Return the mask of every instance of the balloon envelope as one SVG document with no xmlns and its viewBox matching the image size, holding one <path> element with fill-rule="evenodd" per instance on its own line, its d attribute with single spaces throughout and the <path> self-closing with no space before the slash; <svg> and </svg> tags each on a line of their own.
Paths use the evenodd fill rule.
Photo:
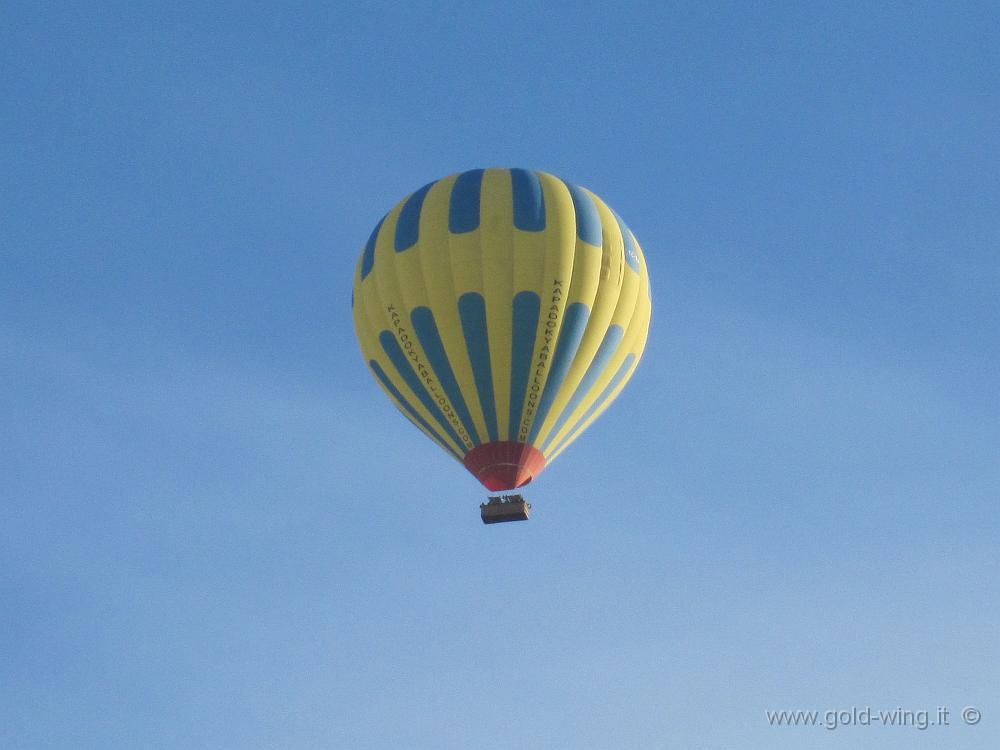
<svg viewBox="0 0 1000 750">
<path fill-rule="evenodd" d="M 422 432 L 462 463 L 490 490 L 510 490 L 530 482 L 611 404 L 634 372 L 644 348 L 651 316 L 650 286 L 643 252 L 628 227 L 599 197 L 547 173 L 518 169 L 469 170 L 425 185 L 395 206 L 376 226 L 362 251 L 355 275 L 352 302 L 356 331 L 368 368 L 392 401 Z"/>
</svg>

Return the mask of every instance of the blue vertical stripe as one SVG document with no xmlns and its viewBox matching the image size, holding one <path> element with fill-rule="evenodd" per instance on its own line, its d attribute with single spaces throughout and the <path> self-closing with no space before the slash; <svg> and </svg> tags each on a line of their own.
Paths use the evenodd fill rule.
<svg viewBox="0 0 1000 750">
<path fill-rule="evenodd" d="M 449 230 L 453 233 L 466 233 L 476 230 L 480 223 L 481 184 L 485 170 L 479 169 L 465 172 L 459 175 L 454 184 L 450 198 L 449 213 Z"/>
<path fill-rule="evenodd" d="M 549 373 L 529 435 L 528 442 L 533 443 L 564 382 L 577 351 L 589 319 L 590 309 L 586 304 L 578 302 L 569 305 L 565 313 L 555 352 L 552 358 Z"/>
<path fill-rule="evenodd" d="M 606 333 L 592 361 L 579 385 L 553 427 L 542 447 L 543 452 L 548 449 L 555 437 L 563 427 L 603 373 L 622 340 L 624 335 L 624 328 L 618 325 L 612 325 Z"/>
<path fill-rule="evenodd" d="M 419 238 L 419 225 L 423 202 L 428 191 L 437 183 L 432 181 L 415 192 L 409 197 L 401 210 L 397 223 L 394 244 L 395 252 L 403 252 L 416 244 Z"/>
<path fill-rule="evenodd" d="M 516 440 L 527 391 L 532 355 L 535 343 L 540 307 L 540 299 L 537 293 L 523 290 L 514 297 L 512 315 L 511 387 L 510 395 L 509 432 L 508 440 Z"/>
<path fill-rule="evenodd" d="M 584 242 L 599 247 L 603 246 L 602 223 L 596 205 L 591 197 L 578 186 L 569 183 L 565 183 L 571 195 L 575 210 L 578 238 Z"/>
<path fill-rule="evenodd" d="M 484 299 L 479 293 L 471 292 L 461 296 L 458 302 L 458 307 L 468 354 L 472 369 L 490 440 L 495 441 L 499 440 L 493 379 Z"/>
<path fill-rule="evenodd" d="M 636 358 L 635 353 L 630 353 L 626 358 L 608 385 L 602 392 L 598 398 L 577 422 L 574 426 L 558 444 L 552 453 L 558 452 L 562 447 L 575 438 L 583 426 L 607 401 L 615 390 L 625 377 Z"/>
<path fill-rule="evenodd" d="M 515 227 L 521 230 L 534 232 L 543 231 L 546 226 L 546 216 L 543 190 L 539 176 L 535 173 L 524 169 L 511 169 L 513 204 L 513 217 Z"/>
<path fill-rule="evenodd" d="M 361 279 L 364 280 L 371 271 L 373 267 L 375 258 L 375 249 L 378 235 L 386 217 L 384 215 L 371 234 L 365 246 L 362 257 L 361 274 Z"/>
<path fill-rule="evenodd" d="M 398 342 L 390 331 L 384 330 L 379 334 L 379 339 L 385 352 L 392 362 L 399 375 L 415 394 L 424 406 L 449 436 L 453 438 L 458 446 L 464 446 L 464 441 L 462 440 L 431 397 L 424 384 L 413 370 Z"/>
<path fill-rule="evenodd" d="M 411 320 L 416 334 L 441 385 L 452 404 L 456 413 L 472 439 L 473 445 L 479 445 L 481 441 L 455 376 L 439 333 L 433 313 L 428 307 L 421 306 L 414 309 L 411 314 Z"/>
<path fill-rule="evenodd" d="M 420 425 L 429 433 L 447 450 L 460 460 L 462 458 L 420 414 L 416 410 L 393 384 L 376 360 L 370 360 L 369 364 L 378 379 L 391 394 L 401 405 L 409 416 Z"/>
</svg>

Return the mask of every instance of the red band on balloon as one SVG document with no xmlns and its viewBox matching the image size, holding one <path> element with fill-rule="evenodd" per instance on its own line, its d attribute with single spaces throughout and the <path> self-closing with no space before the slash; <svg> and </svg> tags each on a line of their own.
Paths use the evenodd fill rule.
<svg viewBox="0 0 1000 750">
<path fill-rule="evenodd" d="M 486 488 L 492 491 L 512 490 L 527 484 L 544 469 L 546 463 L 543 454 L 532 446 L 523 443 L 510 441 L 497 441 L 480 445 L 472 449 L 464 458 L 464 465 Z"/>
</svg>

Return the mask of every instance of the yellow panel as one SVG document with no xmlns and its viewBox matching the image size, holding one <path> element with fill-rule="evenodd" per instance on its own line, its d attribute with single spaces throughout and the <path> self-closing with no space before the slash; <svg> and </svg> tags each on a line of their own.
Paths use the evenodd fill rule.
<svg viewBox="0 0 1000 750">
<path fill-rule="evenodd" d="M 472 447 L 471 441 L 447 398 L 443 393 L 412 327 L 409 314 L 411 309 L 407 303 L 397 277 L 400 271 L 400 257 L 415 252 L 416 246 L 402 253 L 395 252 L 394 241 L 399 215 L 405 200 L 395 207 L 385 219 L 376 243 L 374 268 L 360 286 L 360 301 L 356 294 L 355 305 L 359 305 L 369 319 L 372 336 L 369 346 L 381 352 L 382 348 L 377 336 L 381 330 L 389 330 L 408 356 L 409 363 L 460 439 L 455 448 L 462 454 Z M 452 439 L 399 375 L 391 364 L 386 373 L 395 386 L 409 399 L 416 410 L 451 443 Z M 413 255 L 401 265 L 411 266 Z M 412 288 L 407 293 L 420 294 Z"/>
<path fill-rule="evenodd" d="M 555 435 L 551 436 L 540 435 L 540 444 L 555 448 L 601 394 L 628 353 L 625 334 L 633 320 L 637 319 L 637 302 L 643 282 L 643 276 L 624 263 L 624 246 L 616 244 L 616 248 L 622 252 L 617 272 L 621 284 L 613 313 L 604 328 L 604 333 L 613 326 L 619 326 L 622 330 L 622 340 L 602 369 L 601 374 L 575 406 Z M 558 413 L 556 418 L 560 420 L 568 396 L 563 394 L 553 411 Z M 580 386 L 577 377 L 582 378 L 585 372 L 581 373 L 575 366 L 569 379 L 574 379 L 573 393 Z M 580 351 L 585 346 L 594 346 L 594 339 L 587 339 L 592 332 L 589 327 Z M 587 353 L 578 355 L 587 360 L 587 369 L 594 355 L 588 349 Z M 615 237 L 619 242 L 623 238 L 615 220 Z M 602 222 L 607 216 L 601 211 Z M 612 258 L 616 257 L 618 253 L 612 253 Z M 639 318 L 643 312 L 639 307 Z M 611 268 L 615 267 L 613 259 Z"/>
<path fill-rule="evenodd" d="M 484 174 L 481 197 L 481 218 L 480 237 L 482 256 L 482 273 L 490 358 L 496 413 L 498 440 L 506 440 L 509 431 L 512 330 L 512 303 L 514 295 L 514 259 L 515 233 L 521 231 L 514 228 L 511 177 L 508 169 L 489 169 Z"/>
<path fill-rule="evenodd" d="M 447 450 L 452 456 L 457 450 L 460 456 L 463 451 L 460 444 L 454 443 L 448 435 L 439 430 L 440 440 L 416 420 L 411 415 L 404 406 L 377 377 L 368 363 L 372 360 L 376 361 L 382 369 L 386 377 L 403 397 L 426 422 L 436 428 L 436 422 L 409 387 L 398 375 L 394 367 L 385 354 L 378 339 L 379 328 L 368 314 L 370 310 L 366 305 L 366 300 L 371 300 L 375 291 L 375 284 L 362 283 L 355 293 L 354 315 L 356 332 L 366 363 L 379 386 L 403 414 L 408 419 L 430 438 Z"/>
<path fill-rule="evenodd" d="M 580 416 L 584 415 L 609 385 L 630 353 L 635 355 L 635 360 L 625 375 L 602 405 L 584 423 L 577 425 L 571 420 L 569 424 L 573 425 L 569 434 L 569 439 L 562 443 L 553 443 L 551 454 L 546 454 L 546 460 L 550 464 L 611 405 L 628 382 L 640 360 L 644 349 L 650 322 L 650 303 L 647 295 L 648 278 L 644 273 L 641 277 L 641 285 L 632 317 L 619 350 L 593 388 L 591 396 L 587 399 L 585 408 L 576 410 Z M 562 431 L 564 436 L 568 432 Z"/>
<path fill-rule="evenodd" d="M 566 307 L 576 252 L 576 224 L 572 198 L 568 189 L 560 179 L 545 173 L 538 173 L 543 191 L 546 210 L 546 229 L 539 233 L 517 233 L 515 241 L 515 291 L 533 291 L 540 297 L 540 311 L 522 415 L 512 434 L 512 438 L 522 443 L 527 440 L 549 371 Z M 540 267 L 538 262 L 540 249 L 544 260 Z"/>
<path fill-rule="evenodd" d="M 583 249 L 584 256 L 589 258 L 586 280 L 588 287 L 571 295 L 570 301 L 587 301 L 587 295 L 591 293 L 590 316 L 582 338 L 569 370 L 534 442 L 539 447 L 545 443 L 548 435 L 577 389 L 607 333 L 621 296 L 624 277 L 624 243 L 618 223 L 610 209 L 596 196 L 585 190 L 595 203 L 602 223 L 603 246 L 600 254 L 596 254 L 586 245 L 578 240 L 578 259 Z M 582 264 L 578 261 L 574 270 L 574 278 Z M 630 271 L 629 276 L 636 277 L 635 273 Z"/>
<path fill-rule="evenodd" d="M 425 199 L 418 245 L 421 265 L 420 276 L 424 283 L 446 356 L 479 438 L 483 442 L 486 431 L 478 396 L 467 353 L 464 335 L 458 308 L 458 298 L 467 291 L 482 292 L 482 265 L 480 259 L 478 230 L 463 234 L 454 234 L 449 231 L 449 207 L 452 190 L 458 175 L 453 175 L 439 181 Z"/>
</svg>

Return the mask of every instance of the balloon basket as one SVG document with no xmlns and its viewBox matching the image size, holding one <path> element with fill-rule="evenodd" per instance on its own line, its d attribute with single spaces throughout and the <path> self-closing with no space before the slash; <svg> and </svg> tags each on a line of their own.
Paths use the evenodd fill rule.
<svg viewBox="0 0 1000 750">
<path fill-rule="evenodd" d="M 503 495 L 489 498 L 488 502 L 481 504 L 481 517 L 484 524 L 489 524 L 516 521 L 524 521 L 529 519 L 532 506 L 520 495 Z"/>
</svg>

